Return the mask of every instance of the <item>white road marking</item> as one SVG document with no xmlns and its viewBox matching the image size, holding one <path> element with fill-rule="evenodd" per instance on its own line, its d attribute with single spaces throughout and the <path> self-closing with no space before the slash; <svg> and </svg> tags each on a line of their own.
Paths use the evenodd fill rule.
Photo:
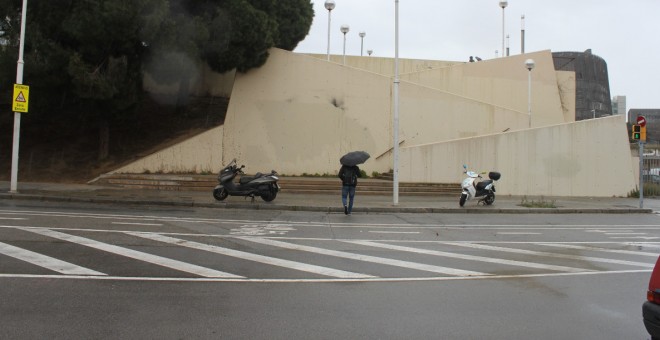
<svg viewBox="0 0 660 340">
<path fill-rule="evenodd" d="M 246 237 L 236 237 L 236 238 L 250 242 L 268 245 L 282 248 L 309 252 L 349 259 L 354 260 L 394 266 L 450 275 L 463 276 L 484 276 L 489 274 L 478 272 L 457 269 L 417 263 L 358 254 L 308 246 L 294 244 L 270 239 Z"/>
<path fill-rule="evenodd" d="M 551 247 L 555 247 L 571 249 L 575 249 L 593 251 L 615 253 L 624 254 L 628 255 L 647 256 L 657 258 L 659 254 L 637 251 L 621 250 L 596 247 L 584 246 L 563 244 L 557 243 L 540 243 L 540 245 Z"/>
<path fill-rule="evenodd" d="M 131 235 L 138 237 L 191 248 L 210 252 L 242 259 L 272 265 L 323 275 L 341 278 L 373 278 L 374 276 L 333 269 L 329 268 L 265 256 L 255 254 L 216 246 L 199 243 L 152 233 L 129 232 L 125 233 Z"/>
<path fill-rule="evenodd" d="M 447 244 L 471 248 L 507 252 L 521 254 L 570 259 L 609 263 L 652 268 L 654 264 L 638 262 L 602 258 L 580 256 L 574 255 L 553 253 L 547 252 L 526 250 L 522 249 L 508 248 L 496 246 L 490 246 L 481 244 L 453 242 L 448 242 Z"/>
<path fill-rule="evenodd" d="M 81 245 L 111 253 L 150 263 L 169 268 L 205 277 L 243 278 L 241 276 L 231 274 L 171 259 L 112 245 L 81 237 L 62 233 L 56 231 L 40 228 L 20 228 L 23 230 Z"/>
<path fill-rule="evenodd" d="M 148 223 L 130 222 L 112 222 L 112 224 L 125 225 L 132 225 L 151 226 L 163 226 L 163 224 L 157 223 Z"/>
<path fill-rule="evenodd" d="M 38 266 L 44 268 L 64 274 L 69 275 L 108 275 L 103 273 L 79 266 L 41 254 L 0 242 L 0 253 Z"/>
<path fill-rule="evenodd" d="M 387 234 L 420 234 L 420 232 L 405 232 L 387 231 L 367 231 L 370 233 Z"/>
<path fill-rule="evenodd" d="M 27 220 L 27 218 L 20 218 L 16 217 L 18 218 L 6 217 L 0 217 L 0 220 Z"/>
<path fill-rule="evenodd" d="M 636 236 L 632 236 L 630 237 L 609 237 L 612 239 L 638 239 L 651 240 L 660 238 L 660 237 L 654 237 Z"/>
<path fill-rule="evenodd" d="M 495 234 L 502 235 L 540 235 L 543 233 L 529 232 L 498 232 Z"/>
<path fill-rule="evenodd" d="M 539 263 L 527 262 L 486 257 L 453 253 L 424 249 L 393 245 L 367 241 L 343 241 L 349 243 L 356 244 L 387 249 L 430 255 L 468 260 L 483 262 L 517 266 L 540 269 L 568 272 L 580 272 L 591 271 L 593 270 L 586 269 L 562 266 L 548 265 Z"/>
<path fill-rule="evenodd" d="M 641 233 L 623 232 L 609 232 L 607 233 L 603 233 L 606 235 L 645 235 L 648 233 Z"/>
<path fill-rule="evenodd" d="M 107 276 L 83 276 L 61 275 L 43 275 L 21 274 L 0 274 L 0 278 L 16 278 L 33 279 L 37 278 L 54 279 L 97 280 L 128 281 L 171 282 L 197 282 L 201 283 L 210 282 L 235 282 L 258 283 L 333 283 L 356 282 L 396 282 L 451 281 L 505 279 L 532 278 L 555 277 L 587 276 L 598 275 L 621 274 L 630 274 L 651 273 L 651 269 L 645 270 L 632 270 L 610 271 L 585 272 L 573 273 L 548 273 L 538 274 L 504 275 L 468 276 L 417 277 L 389 278 L 345 279 L 254 279 L 244 278 L 240 279 L 224 278 L 187 278 L 165 277 L 129 277 Z"/>
</svg>

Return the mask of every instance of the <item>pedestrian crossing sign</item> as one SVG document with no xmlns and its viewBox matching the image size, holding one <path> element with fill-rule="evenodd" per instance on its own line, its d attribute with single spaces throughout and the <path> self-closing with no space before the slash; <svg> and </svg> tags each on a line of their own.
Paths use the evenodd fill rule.
<svg viewBox="0 0 660 340">
<path fill-rule="evenodd" d="M 27 113 L 28 111 L 29 90 L 29 86 L 20 84 L 14 84 L 13 99 L 13 112 L 20 112 Z"/>
</svg>

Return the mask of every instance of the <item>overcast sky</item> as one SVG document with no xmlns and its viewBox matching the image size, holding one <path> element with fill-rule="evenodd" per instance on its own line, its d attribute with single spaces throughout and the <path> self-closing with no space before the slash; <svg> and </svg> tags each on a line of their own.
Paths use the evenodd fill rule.
<svg viewBox="0 0 660 340">
<path fill-rule="evenodd" d="M 607 62 L 611 96 L 626 95 L 628 108 L 660 108 L 660 0 L 509 0 L 504 14 L 511 55 L 521 53 L 521 15 L 525 15 L 525 51 L 531 52 L 549 49 L 553 52 L 592 50 L 593 54 L 600 56 Z M 502 54 L 502 10 L 498 0 L 399 0 L 399 58 L 465 61 L 472 55 L 485 59 L 495 58 L 497 49 Z M 358 32 L 365 31 L 364 56 L 370 48 L 374 56 L 394 58 L 394 36 L 395 0 L 335 0 L 336 6 L 331 15 L 330 53 L 342 55 L 343 36 L 339 29 L 342 24 L 350 25 L 350 30 L 346 37 L 346 55 L 360 55 L 360 39 Z M 327 50 L 328 12 L 324 6 L 325 0 L 314 0 L 315 18 L 309 34 L 296 48 L 296 52 L 325 54 Z"/>
</svg>

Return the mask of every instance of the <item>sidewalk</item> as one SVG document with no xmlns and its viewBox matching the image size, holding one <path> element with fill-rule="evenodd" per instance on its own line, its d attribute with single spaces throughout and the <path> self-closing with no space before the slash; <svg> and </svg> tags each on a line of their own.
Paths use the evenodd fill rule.
<svg viewBox="0 0 660 340">
<path fill-rule="evenodd" d="M 81 184 L 43 183 L 18 183 L 18 193 L 9 193 L 10 183 L 0 181 L 0 199 L 11 200 L 34 200 L 56 202 L 71 202 L 117 204 L 183 206 L 228 209 L 287 210 L 296 211 L 343 212 L 340 195 L 323 194 L 299 194 L 280 192 L 273 202 L 265 202 L 258 197 L 252 203 L 250 198 L 236 197 L 231 196 L 221 202 L 217 201 L 212 197 L 212 187 L 207 191 L 184 191 L 130 190 L 117 187 Z M 527 201 L 554 203 L 555 208 L 529 208 L 521 206 L 524 197 L 516 196 L 497 196 L 495 203 L 490 206 L 478 205 L 476 200 L 466 202 L 464 207 L 458 207 L 458 192 L 456 196 L 399 196 L 398 204 L 394 205 L 392 196 L 359 195 L 358 191 L 353 213 L 534 213 L 650 213 L 660 210 L 660 199 L 652 198 L 645 198 L 642 210 L 638 198 L 542 197 L 528 197 Z"/>
</svg>

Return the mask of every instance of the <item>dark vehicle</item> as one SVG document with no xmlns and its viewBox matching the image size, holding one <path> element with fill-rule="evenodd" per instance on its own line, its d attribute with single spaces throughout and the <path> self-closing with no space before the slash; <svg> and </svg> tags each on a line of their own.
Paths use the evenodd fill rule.
<svg viewBox="0 0 660 340">
<path fill-rule="evenodd" d="M 652 272 L 647 292 L 647 301 L 644 302 L 642 307 L 643 321 L 646 328 L 650 335 L 652 340 L 660 340 L 660 257 L 659 257 Z"/>
<path fill-rule="evenodd" d="M 269 202 L 275 199 L 280 188 L 277 182 L 279 179 L 275 170 L 271 170 L 270 174 L 257 173 L 253 176 L 243 176 L 243 171 L 244 165 L 238 167 L 235 158 L 232 162 L 220 171 L 218 175 L 218 180 L 219 184 L 213 189 L 213 197 L 220 202 L 229 196 L 238 196 L 251 197 L 253 202 L 256 195 L 260 197 L 265 201 Z M 238 183 L 234 183 L 234 179 L 239 173 L 242 174 Z"/>
</svg>

